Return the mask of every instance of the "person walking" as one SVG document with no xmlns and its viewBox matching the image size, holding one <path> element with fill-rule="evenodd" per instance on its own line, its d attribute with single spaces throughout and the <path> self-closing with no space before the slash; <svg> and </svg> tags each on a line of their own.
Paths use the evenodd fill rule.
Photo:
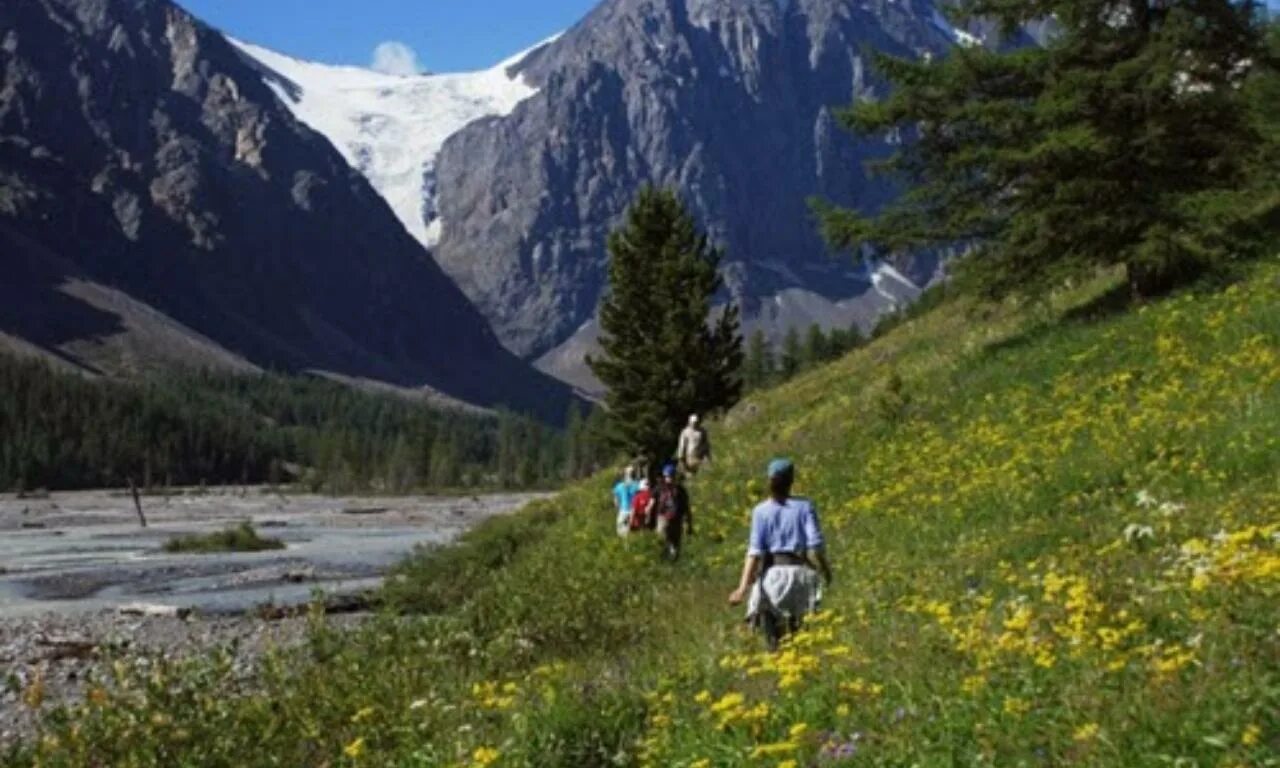
<svg viewBox="0 0 1280 768">
<path fill-rule="evenodd" d="M 783 636 L 799 629 L 805 615 L 815 610 L 821 601 L 823 584 L 819 580 L 819 570 L 825 585 L 830 586 L 832 576 L 816 507 L 809 499 L 791 496 L 795 475 L 794 464 L 783 457 L 770 462 L 767 469 L 770 497 L 753 509 L 747 552 L 739 584 L 729 597 L 730 604 L 737 605 L 747 598 L 747 622 L 764 632 L 769 650 L 776 650 Z"/>
<path fill-rule="evenodd" d="M 711 445 L 706 430 L 701 426 L 698 414 L 693 414 L 689 417 L 687 427 L 680 433 L 676 455 L 677 460 L 684 471 L 690 475 L 696 475 L 703 464 L 709 462 L 711 458 Z"/>
<path fill-rule="evenodd" d="M 684 534 L 693 535 L 693 524 L 691 507 L 687 491 L 679 481 L 676 464 L 668 463 L 663 467 L 661 484 L 657 492 L 654 507 L 657 519 L 657 529 L 664 542 L 664 556 L 668 559 L 674 561 L 678 559 Z"/>
<path fill-rule="evenodd" d="M 626 536 L 629 530 L 629 522 L 632 509 L 633 499 L 638 489 L 633 468 L 628 467 L 623 470 L 621 478 L 615 485 L 612 491 L 617 512 L 615 525 L 617 532 L 620 536 Z"/>
<path fill-rule="evenodd" d="M 639 483 L 637 492 L 633 500 L 629 524 L 630 531 L 634 532 L 653 527 L 650 522 L 655 501 L 648 479 L 642 479 Z"/>
</svg>

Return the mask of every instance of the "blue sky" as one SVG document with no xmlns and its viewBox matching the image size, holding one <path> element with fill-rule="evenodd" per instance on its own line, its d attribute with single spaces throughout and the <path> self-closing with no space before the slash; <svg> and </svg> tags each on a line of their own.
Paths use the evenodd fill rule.
<svg viewBox="0 0 1280 768">
<path fill-rule="evenodd" d="M 388 41 L 401 43 L 416 53 L 417 65 L 433 71 L 444 72 L 485 68 L 573 24 L 595 5 L 598 0 L 178 0 L 187 10 L 231 35 L 298 57 L 331 63 L 369 65 L 377 46 Z M 384 49 L 386 64 L 402 67 L 407 64 L 405 50 Z"/>
</svg>

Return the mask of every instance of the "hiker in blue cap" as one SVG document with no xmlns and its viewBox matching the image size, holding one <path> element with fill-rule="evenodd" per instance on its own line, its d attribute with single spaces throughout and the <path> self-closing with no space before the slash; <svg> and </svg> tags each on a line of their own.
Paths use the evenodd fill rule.
<svg viewBox="0 0 1280 768">
<path fill-rule="evenodd" d="M 734 606 L 747 599 L 747 622 L 763 630 L 770 650 L 776 650 L 784 634 L 798 630 L 804 615 L 817 609 L 822 593 L 818 570 L 826 584 L 830 584 L 832 576 L 815 505 L 807 499 L 791 495 L 795 472 L 793 462 L 782 457 L 770 462 L 767 469 L 770 497 L 753 510 L 747 554 L 739 585 L 728 599 Z"/>
<path fill-rule="evenodd" d="M 673 561 L 678 559 L 683 536 L 686 531 L 691 535 L 693 534 L 692 516 L 688 493 L 679 480 L 676 463 L 667 463 L 662 470 L 663 477 L 655 498 L 654 511 L 657 517 L 657 529 L 664 541 L 664 556 Z"/>
</svg>

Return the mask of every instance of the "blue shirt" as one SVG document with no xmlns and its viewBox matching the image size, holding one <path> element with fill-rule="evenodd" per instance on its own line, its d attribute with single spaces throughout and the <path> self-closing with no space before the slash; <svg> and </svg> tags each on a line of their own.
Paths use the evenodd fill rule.
<svg viewBox="0 0 1280 768">
<path fill-rule="evenodd" d="M 632 501 L 638 490 L 638 482 L 622 480 L 617 483 L 613 489 L 613 495 L 617 504 L 617 508 L 619 512 L 631 512 Z"/>
<path fill-rule="evenodd" d="M 823 547 L 824 541 L 819 524 L 816 506 L 808 499 L 792 496 L 783 505 L 772 499 L 760 503 L 753 511 L 748 550 L 748 555 L 759 556 L 769 553 L 801 553 Z"/>
</svg>

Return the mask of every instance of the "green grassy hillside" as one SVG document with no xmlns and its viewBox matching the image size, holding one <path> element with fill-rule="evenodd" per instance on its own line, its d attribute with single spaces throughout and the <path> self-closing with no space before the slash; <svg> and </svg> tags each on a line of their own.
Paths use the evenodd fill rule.
<svg viewBox="0 0 1280 768">
<path fill-rule="evenodd" d="M 21 765 L 807 766 L 814 765 L 1275 765 L 1280 746 L 1280 266 L 1267 264 L 1230 288 L 1192 292 L 1130 311 L 1115 311 L 1105 280 L 1031 309 L 949 301 L 845 358 L 740 405 L 716 431 L 717 464 L 693 484 L 697 531 L 678 566 L 662 565 L 655 541 L 614 536 L 605 478 L 585 483 L 521 515 L 481 527 L 453 550 L 408 564 L 387 591 L 401 611 L 348 638 L 318 628 L 306 652 L 273 660 L 257 687 L 241 687 L 226 664 L 181 670 L 119 671 L 119 692 L 95 691 L 83 709 L 63 714 Z M 762 496 L 764 462 L 777 453 L 797 460 L 799 488 L 819 503 L 837 575 L 824 610 L 782 653 L 768 656 L 725 602 L 741 564 L 749 509 Z"/>
</svg>

